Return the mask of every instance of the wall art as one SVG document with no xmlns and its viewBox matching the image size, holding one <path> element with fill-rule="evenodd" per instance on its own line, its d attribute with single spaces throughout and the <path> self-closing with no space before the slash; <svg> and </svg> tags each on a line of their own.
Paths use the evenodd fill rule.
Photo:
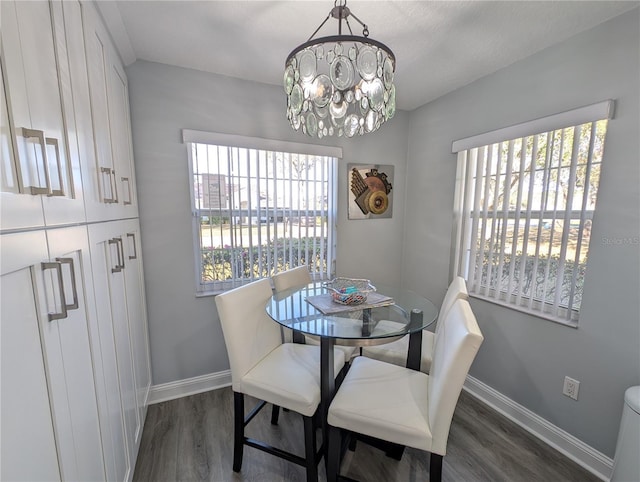
<svg viewBox="0 0 640 482">
<path fill-rule="evenodd" d="M 348 219 L 365 219 L 392 218 L 393 196 L 392 185 L 394 166 L 390 165 L 354 164 L 348 164 L 348 184 L 349 188 L 348 199 Z"/>
</svg>

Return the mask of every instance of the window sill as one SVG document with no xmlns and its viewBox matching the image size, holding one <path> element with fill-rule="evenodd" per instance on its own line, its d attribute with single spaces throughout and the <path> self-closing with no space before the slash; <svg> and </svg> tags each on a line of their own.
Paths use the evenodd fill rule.
<svg viewBox="0 0 640 482">
<path fill-rule="evenodd" d="M 550 314 L 544 313 L 538 311 L 530 310 L 526 308 L 504 302 L 488 297 L 474 293 L 469 293 L 470 297 L 478 299 L 515 311 L 527 314 L 531 316 L 549 321 L 571 328 L 578 329 L 578 322 L 573 320 L 567 320 L 563 318 L 557 317 Z"/>
<path fill-rule="evenodd" d="M 196 298 L 200 298 L 213 297 L 222 293 L 226 291 L 224 290 L 218 290 L 216 291 L 196 292 L 195 295 Z"/>
</svg>

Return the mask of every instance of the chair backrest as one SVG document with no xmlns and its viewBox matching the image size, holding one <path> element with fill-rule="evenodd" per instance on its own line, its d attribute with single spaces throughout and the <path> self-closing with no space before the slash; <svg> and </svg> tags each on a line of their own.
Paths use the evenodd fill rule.
<svg viewBox="0 0 640 482">
<path fill-rule="evenodd" d="M 265 310 L 265 306 L 272 294 L 271 283 L 265 278 L 217 295 L 215 299 L 229 358 L 233 390 L 242 392 L 241 381 L 245 374 L 281 343 L 279 325 L 269 317 Z"/>
<path fill-rule="evenodd" d="M 444 455 L 453 414 L 467 374 L 482 342 L 483 337 L 475 317 L 467 300 L 457 300 L 453 305 L 444 318 L 439 341 L 434 347 L 433 358 L 428 381 L 428 392 L 429 398 L 428 417 L 433 439 L 432 452 Z"/>
<path fill-rule="evenodd" d="M 443 300 L 439 313 L 436 326 L 436 332 L 442 321 L 457 299 L 468 299 L 468 292 L 466 282 L 464 278 L 460 276 L 456 276 L 450 284 Z"/>
<path fill-rule="evenodd" d="M 302 287 L 307 285 L 312 282 L 311 275 L 307 266 L 303 265 L 276 274 L 272 276 L 274 287 L 276 292 L 279 292 L 296 287 Z"/>
</svg>

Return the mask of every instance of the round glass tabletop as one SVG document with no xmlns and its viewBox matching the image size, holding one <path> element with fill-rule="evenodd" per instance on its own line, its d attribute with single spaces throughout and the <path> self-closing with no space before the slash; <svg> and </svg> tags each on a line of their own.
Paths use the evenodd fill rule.
<svg viewBox="0 0 640 482">
<path fill-rule="evenodd" d="M 370 294 L 365 302 L 359 305 L 343 305 L 332 301 L 330 292 L 318 281 L 307 286 L 277 293 L 267 302 L 266 310 L 270 317 L 283 326 L 313 336 L 334 338 L 337 345 L 372 345 L 386 343 L 425 328 L 434 323 L 438 315 L 438 310 L 430 301 L 415 293 L 389 286 L 377 285 L 377 291 Z"/>
</svg>

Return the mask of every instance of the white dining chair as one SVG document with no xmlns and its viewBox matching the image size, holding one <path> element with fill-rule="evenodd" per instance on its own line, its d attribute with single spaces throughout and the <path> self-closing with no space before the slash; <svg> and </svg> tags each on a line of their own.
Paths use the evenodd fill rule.
<svg viewBox="0 0 640 482">
<path fill-rule="evenodd" d="M 300 266 L 279 272 L 271 276 L 275 292 L 277 293 L 294 288 L 300 288 L 312 283 L 312 278 L 309 269 L 305 264 Z M 281 331 L 284 342 L 289 342 L 293 341 L 298 342 L 303 342 L 305 338 L 301 333 L 297 332 L 294 334 L 293 330 L 287 328 L 281 327 Z"/>
<path fill-rule="evenodd" d="M 309 269 L 305 264 L 300 266 L 276 273 L 271 277 L 276 292 L 280 292 L 288 289 L 302 287 L 307 285 L 313 281 Z"/>
<path fill-rule="evenodd" d="M 275 292 L 278 293 L 290 289 L 304 287 L 313 281 L 307 265 L 302 265 L 276 274 L 271 277 L 274 285 Z M 347 363 L 353 357 L 356 352 L 356 348 L 348 346 L 336 345 L 335 349 L 342 352 Z M 296 341 L 304 341 L 305 344 L 315 345 L 319 345 L 319 341 L 317 337 L 305 335 L 299 337 Z M 289 341 L 294 340 L 294 336 L 292 330 L 284 328 L 283 333 L 284 341 Z"/>
<path fill-rule="evenodd" d="M 440 309 L 434 333 L 425 329 L 422 333 L 421 356 L 420 370 L 425 373 L 429 373 L 432 361 L 433 348 L 438 331 L 442 325 L 442 321 L 455 301 L 459 299 L 468 299 L 468 293 L 465 279 L 459 276 L 453 279 L 448 288 Z M 406 366 L 407 360 L 409 341 L 408 335 L 399 340 L 386 344 L 362 348 L 362 355 L 367 357 L 372 358 L 401 366 Z"/>
<path fill-rule="evenodd" d="M 282 342 L 278 324 L 267 315 L 264 307 L 273 293 L 268 279 L 262 279 L 217 295 L 215 300 L 222 328 L 229 359 L 234 397 L 234 447 L 233 470 L 238 473 L 241 469 L 244 444 L 306 467 L 307 481 L 317 481 L 317 464 L 321 456 L 316 450 L 316 424 L 314 416 L 321 400 L 320 383 L 320 351 L 318 346 Z M 277 424 L 277 407 L 282 407 L 302 415 L 304 423 L 305 457 L 289 453 L 244 435 L 244 428 L 267 403 L 273 404 Z M 262 401 L 245 417 L 244 412 L 244 394 Z M 339 373 L 345 362 L 343 354 L 337 352 L 334 356 L 334 373 Z"/>
<path fill-rule="evenodd" d="M 430 452 L 429 478 L 431 482 L 441 482 L 443 457 L 446 453 L 448 435 L 454 411 L 467 374 L 484 338 L 467 300 L 457 300 L 446 314 L 434 347 L 432 367 L 429 374 L 366 357 L 355 358 L 350 369 L 330 405 L 327 418 L 330 429 L 327 477 L 329 482 L 337 481 L 341 448 L 341 430 L 425 451 Z"/>
</svg>

